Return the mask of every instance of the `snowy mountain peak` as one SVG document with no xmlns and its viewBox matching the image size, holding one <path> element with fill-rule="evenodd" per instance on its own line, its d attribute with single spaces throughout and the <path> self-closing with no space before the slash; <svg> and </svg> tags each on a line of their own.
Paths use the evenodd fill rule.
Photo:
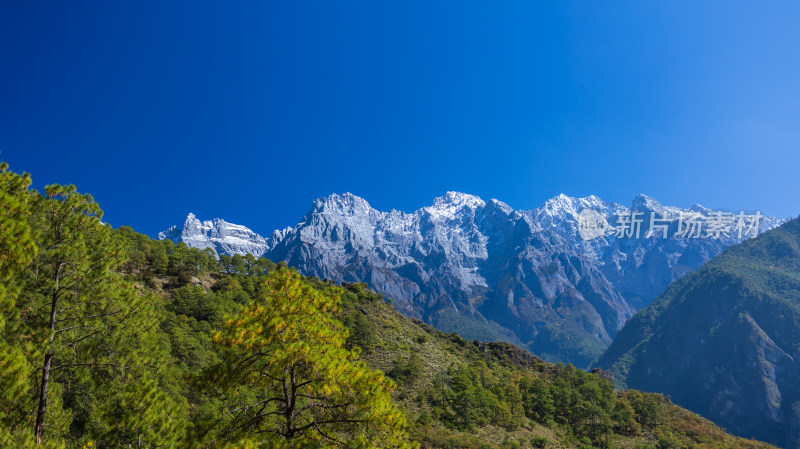
<svg viewBox="0 0 800 449">
<path fill-rule="evenodd" d="M 695 203 L 695 204 L 691 206 L 688 210 L 692 212 L 698 212 L 702 213 L 707 214 L 711 212 L 711 209 L 705 207 L 699 204 Z"/>
<path fill-rule="evenodd" d="M 482 199 L 474 195 L 452 191 L 448 191 L 444 196 L 435 198 L 433 205 L 422 209 L 434 218 L 439 218 L 452 219 L 461 210 L 466 208 L 474 210 L 480 207 L 484 207 L 486 204 Z"/>
<path fill-rule="evenodd" d="M 444 208 L 453 207 L 457 208 L 468 207 L 472 209 L 485 206 L 485 202 L 479 197 L 474 195 L 453 191 L 448 191 L 444 196 L 435 198 L 434 201 L 433 207 L 439 207 Z"/>
<path fill-rule="evenodd" d="M 203 249 L 208 248 L 213 249 L 217 254 L 238 255 L 252 254 L 258 258 L 267 252 L 277 241 L 281 234 L 275 235 L 270 239 L 270 243 L 263 237 L 244 226 L 226 222 L 225 220 L 218 218 L 212 220 L 200 221 L 191 211 L 184 221 L 183 226 L 173 226 L 157 235 L 160 240 L 168 239 L 177 243 L 184 242 L 189 246 Z"/>
<path fill-rule="evenodd" d="M 277 243 L 284 239 L 294 228 L 290 226 L 278 230 L 274 230 L 270 238 L 270 243 L 273 243 L 269 246 L 273 246 Z"/>
<path fill-rule="evenodd" d="M 639 194 L 633 199 L 632 204 L 632 209 L 639 211 L 662 211 L 664 208 L 659 201 L 647 195 L 643 194 Z"/>
<path fill-rule="evenodd" d="M 595 195 L 591 195 L 582 199 L 588 201 L 586 202 L 597 203 L 603 203 L 602 199 Z"/>
<path fill-rule="evenodd" d="M 562 193 L 557 196 L 547 200 L 542 206 L 535 211 L 537 216 L 541 218 L 548 217 L 551 219 L 556 218 L 565 218 L 569 216 L 573 216 L 577 214 L 576 207 L 575 208 L 576 199 Z"/>
<path fill-rule="evenodd" d="M 317 211 L 331 213 L 355 214 L 360 215 L 369 214 L 373 209 L 366 200 L 351 193 L 346 192 L 342 194 L 332 194 L 325 197 L 321 197 L 316 200 L 312 207 L 312 212 Z"/>
<path fill-rule="evenodd" d="M 582 198 L 578 198 L 576 201 L 577 205 L 575 206 L 576 211 L 581 211 L 586 208 L 597 210 L 602 210 L 607 208 L 607 204 L 599 197 L 594 195 L 590 195 L 590 196 Z"/>
<path fill-rule="evenodd" d="M 447 191 L 444 197 L 443 196 L 444 200 L 452 204 L 465 205 L 468 207 L 479 207 L 485 205 L 485 202 L 479 197 L 475 195 L 454 191 Z M 442 197 L 436 198 L 441 199 Z"/>
<path fill-rule="evenodd" d="M 499 200 L 495 199 L 490 199 L 488 204 L 489 204 L 495 207 L 500 210 L 504 213 L 509 215 L 515 212 L 513 208 L 507 204 Z"/>
</svg>

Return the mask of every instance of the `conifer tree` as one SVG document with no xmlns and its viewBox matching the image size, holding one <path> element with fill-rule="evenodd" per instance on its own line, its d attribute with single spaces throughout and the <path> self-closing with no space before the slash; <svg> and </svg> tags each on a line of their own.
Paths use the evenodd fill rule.
<svg viewBox="0 0 800 449">
<path fill-rule="evenodd" d="M 16 330 L 18 318 L 15 301 L 19 293 L 21 275 L 36 253 L 36 248 L 31 236 L 28 218 L 30 211 L 28 188 L 31 182 L 29 174 L 19 175 L 9 170 L 7 163 L 1 163 L 0 168 L 0 447 L 11 447 L 21 445 L 12 441 L 12 434 L 14 429 L 23 425 L 18 414 L 13 412 L 18 406 L 20 397 L 24 394 L 29 368 L 25 360 L 23 348 L 29 346 L 26 341 L 18 338 L 19 334 Z"/>
<path fill-rule="evenodd" d="M 42 444 L 47 429 L 48 436 L 57 439 L 69 430 L 87 435 L 104 435 L 110 433 L 103 423 L 119 415 L 120 396 L 139 389 L 147 391 L 151 372 L 157 370 L 153 361 L 158 355 L 158 344 L 144 341 L 158 321 L 154 311 L 154 296 L 137 294 L 132 284 L 124 282 L 116 270 L 125 259 L 126 248 L 111 228 L 101 222 L 102 212 L 90 195 L 77 193 L 74 186 L 52 185 L 35 198 L 31 225 L 40 251 L 29 267 L 28 281 L 18 302 L 24 322 L 39 349 L 29 353 L 30 362 L 37 370 L 32 403 L 35 419 L 33 430 L 36 444 Z M 113 424 L 117 436 L 140 439 L 147 429 L 131 429 L 132 420 L 124 421 L 118 416 Z M 70 385 L 68 394 L 57 394 L 62 384 Z M 63 402 L 65 408 L 51 406 Z M 147 423 L 148 419 L 139 419 L 137 423 Z"/>
<path fill-rule="evenodd" d="M 227 321 L 225 328 L 213 337 L 217 343 L 228 348 L 225 360 L 209 373 L 209 377 L 222 392 L 224 404 L 215 427 L 207 439 L 211 448 L 244 441 L 278 447 L 408 447 L 405 416 L 391 400 L 390 393 L 395 385 L 379 371 L 370 369 L 358 359 L 359 349 L 348 350 L 343 347 L 348 333 L 335 316 L 339 306 L 339 296 L 321 292 L 313 288 L 292 270 L 281 268 L 269 275 L 265 296 L 249 305 L 237 316 Z"/>
</svg>

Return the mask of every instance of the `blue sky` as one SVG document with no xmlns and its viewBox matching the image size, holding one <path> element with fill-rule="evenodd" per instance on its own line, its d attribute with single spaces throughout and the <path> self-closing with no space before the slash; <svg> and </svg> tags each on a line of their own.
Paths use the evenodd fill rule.
<svg viewBox="0 0 800 449">
<path fill-rule="evenodd" d="M 574 196 L 595 195 L 625 204 L 637 193 L 647 193 L 670 205 L 688 206 L 696 202 L 715 208 L 759 210 L 784 217 L 800 214 L 800 30 L 799 2 L 463 2 L 191 2 L 4 2 L 0 8 L 0 154 L 17 171 L 31 171 L 37 188 L 49 183 L 72 183 L 95 196 L 113 225 L 125 224 L 152 235 L 193 211 L 201 218 L 223 217 L 265 233 L 297 222 L 319 195 L 349 191 L 366 198 L 375 208 L 412 211 L 452 189 L 500 199 L 516 208 L 529 209 L 562 192 Z"/>
</svg>

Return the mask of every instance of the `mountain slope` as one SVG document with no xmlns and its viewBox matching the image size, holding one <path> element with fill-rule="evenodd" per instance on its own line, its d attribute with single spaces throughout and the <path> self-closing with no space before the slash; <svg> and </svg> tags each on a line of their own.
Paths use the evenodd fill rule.
<svg viewBox="0 0 800 449">
<path fill-rule="evenodd" d="M 429 206 L 410 213 L 398 211 L 382 212 L 373 208 L 363 199 L 349 193 L 319 198 L 294 228 L 274 232 L 269 241 L 255 234 L 246 245 L 236 238 L 227 240 L 212 222 L 198 222 L 192 215 L 183 228 L 175 227 L 161 236 L 196 247 L 215 247 L 221 255 L 250 253 L 294 266 L 303 274 L 341 282 L 365 282 L 380 293 L 393 299 L 397 310 L 447 331 L 454 331 L 469 339 L 502 340 L 520 345 L 549 360 L 562 360 L 584 368 L 604 350 L 624 322 L 640 307 L 647 304 L 673 280 L 694 269 L 739 239 L 736 235 L 719 239 L 644 238 L 650 224 L 642 224 L 642 238 L 617 238 L 613 229 L 593 240 L 584 241 L 579 234 L 580 214 L 590 209 L 614 222 L 633 213 L 671 215 L 670 235 L 676 232 L 678 214 L 693 212 L 706 217 L 712 211 L 696 206 L 691 210 L 667 207 L 644 195 L 637 196 L 630 207 L 604 202 L 597 197 L 573 198 L 561 194 L 534 211 L 517 211 L 502 202 L 451 191 Z M 776 219 L 763 219 L 762 230 L 774 226 Z"/>
<path fill-rule="evenodd" d="M 768 447 L 763 443 L 732 437 L 710 422 L 673 404 L 662 396 L 631 391 L 612 391 L 610 383 L 600 377 L 564 366 L 547 363 L 519 348 L 503 343 L 467 342 L 456 335 L 440 332 L 421 322 L 403 317 L 363 285 L 350 285 L 345 288 L 344 320 L 355 334 L 353 342 L 364 347 L 363 359 L 371 366 L 385 371 L 400 383 L 397 397 L 413 424 L 412 433 L 426 447 L 515 447 L 515 441 L 522 447 L 600 447 L 633 448 L 645 447 L 744 448 Z M 622 403 L 632 404 L 636 423 L 629 429 L 619 422 Z M 487 416 L 480 416 L 487 405 L 480 400 L 483 385 L 487 395 L 498 397 L 499 405 Z M 513 417 L 516 388 L 520 390 L 523 417 L 510 419 L 503 416 L 503 410 L 510 410 Z M 612 426 L 608 436 L 586 437 L 594 431 L 585 422 Z M 476 413 L 476 422 L 470 425 L 459 419 L 457 413 L 466 409 Z M 542 416 L 540 407 L 548 396 L 553 398 L 554 415 Z M 475 376 L 474 390 L 467 393 L 461 390 L 462 376 Z M 613 420 L 605 424 L 602 410 L 605 406 Z M 587 401 L 596 400 L 599 407 L 593 407 Z"/>
<path fill-rule="evenodd" d="M 361 347 L 361 358 L 370 368 L 382 370 L 399 384 L 392 398 L 402 407 L 408 419 L 410 435 L 425 448 L 568 448 L 611 447 L 623 449 L 657 448 L 772 448 L 764 443 L 736 438 L 702 418 L 676 406 L 660 395 L 616 390 L 603 376 L 587 373 L 570 366 L 549 364 L 521 349 L 505 343 L 470 342 L 454 334 L 443 333 L 418 320 L 405 317 L 365 284 L 347 284 L 340 286 L 314 277 L 300 280 L 323 294 L 341 296 L 341 308 L 336 315 L 349 331 L 346 347 Z M 174 358 L 172 365 L 185 373 L 181 380 L 206 372 L 222 360 L 212 336 L 246 304 L 262 300 L 277 266 L 266 259 L 247 259 L 245 264 L 227 265 L 196 249 L 173 245 L 170 241 L 152 241 L 127 229 L 119 230 L 133 249 L 128 271 L 141 289 L 165 299 L 165 318 L 160 327 Z M 189 419 L 201 428 L 206 417 L 217 419 L 214 396 L 206 397 L 189 392 Z M 192 389 L 200 384 L 181 381 L 182 388 Z"/>
<path fill-rule="evenodd" d="M 652 304 L 635 315 L 618 334 L 614 342 L 599 361 L 599 365 L 612 371 L 622 386 L 669 394 L 675 402 L 707 417 L 737 434 L 762 439 L 789 448 L 800 447 L 800 317 L 800 220 L 795 219 L 756 238 L 732 247 L 697 271 L 680 279 Z"/>
</svg>

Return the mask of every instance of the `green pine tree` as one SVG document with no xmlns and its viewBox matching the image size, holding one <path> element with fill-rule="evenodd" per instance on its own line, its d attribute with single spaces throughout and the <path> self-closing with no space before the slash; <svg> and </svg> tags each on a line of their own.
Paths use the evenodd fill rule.
<svg viewBox="0 0 800 449">
<path fill-rule="evenodd" d="M 137 391 L 147 394 L 153 374 L 159 372 L 159 344 L 153 332 L 160 318 L 155 314 L 155 296 L 137 294 L 132 284 L 124 281 L 116 270 L 126 259 L 126 248 L 111 228 L 101 222 L 102 212 L 90 195 L 77 193 L 75 186 L 47 186 L 44 195 L 35 196 L 31 226 L 40 251 L 28 269 L 28 279 L 18 302 L 24 324 L 38 348 L 28 353 L 29 363 L 37 368 L 35 386 L 29 389 L 29 405 L 34 411 L 34 441 L 41 445 L 46 437 L 57 441 L 69 432 L 100 437 L 96 447 L 115 445 L 126 438 L 128 444 L 135 441 L 138 447 L 146 447 L 153 442 L 142 445 L 142 436 L 154 433 L 141 427 L 151 425 L 147 419 L 134 420 L 119 409 L 123 397 Z M 163 432 L 155 432 L 160 439 L 170 440 Z M 146 408 L 155 414 L 158 407 Z M 166 415 L 167 422 L 176 418 Z"/>
<path fill-rule="evenodd" d="M 271 447 L 409 447 L 405 416 L 391 400 L 390 393 L 395 385 L 379 371 L 370 369 L 358 359 L 359 349 L 344 349 L 347 332 L 335 316 L 339 307 L 339 297 L 317 291 L 308 284 L 294 271 L 282 268 L 275 271 L 269 279 L 265 296 L 254 302 L 226 325 L 214 338 L 217 343 L 228 348 L 226 359 L 208 374 L 214 386 L 219 389 L 223 403 L 213 430 L 206 436 L 210 446 L 218 447 L 228 444 L 266 444 Z"/>
<path fill-rule="evenodd" d="M 30 352 L 31 346 L 29 340 L 20 337 L 18 329 L 19 315 L 15 305 L 23 272 L 36 254 L 36 247 L 32 238 L 28 220 L 30 213 L 30 194 L 28 190 L 31 180 L 29 174 L 19 175 L 8 170 L 8 165 L 3 162 L 0 166 L 0 447 L 22 447 L 23 443 L 15 435 L 15 430 L 24 426 L 25 422 L 18 412 L 21 397 L 24 395 L 30 370 L 24 356 L 26 347 Z"/>
</svg>

